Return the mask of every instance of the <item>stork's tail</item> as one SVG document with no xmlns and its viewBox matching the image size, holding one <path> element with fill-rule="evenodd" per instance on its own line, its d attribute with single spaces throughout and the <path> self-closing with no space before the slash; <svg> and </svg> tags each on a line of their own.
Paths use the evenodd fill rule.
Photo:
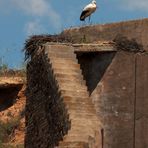
<svg viewBox="0 0 148 148">
<path fill-rule="evenodd" d="M 80 16 L 80 21 L 84 21 L 85 19 L 85 18 Z"/>
</svg>

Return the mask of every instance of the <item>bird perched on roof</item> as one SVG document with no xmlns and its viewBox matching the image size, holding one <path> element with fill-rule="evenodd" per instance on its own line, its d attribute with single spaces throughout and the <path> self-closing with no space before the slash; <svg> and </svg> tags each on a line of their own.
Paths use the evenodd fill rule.
<svg viewBox="0 0 148 148">
<path fill-rule="evenodd" d="M 84 7 L 84 8 L 80 16 L 80 20 L 83 21 L 85 21 L 85 18 L 89 16 L 89 22 L 90 20 L 91 14 L 94 13 L 97 7 L 96 2 L 96 0 L 92 0 L 92 2 Z"/>
</svg>

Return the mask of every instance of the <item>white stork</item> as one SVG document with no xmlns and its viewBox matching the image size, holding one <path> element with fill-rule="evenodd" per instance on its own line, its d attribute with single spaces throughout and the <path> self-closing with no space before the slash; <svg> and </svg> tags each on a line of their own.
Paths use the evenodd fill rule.
<svg viewBox="0 0 148 148">
<path fill-rule="evenodd" d="M 80 16 L 80 20 L 83 21 L 85 21 L 85 18 L 89 16 L 89 22 L 90 20 L 91 14 L 94 13 L 97 7 L 96 2 L 96 0 L 92 0 L 92 2 L 84 7 L 84 8 Z"/>
</svg>

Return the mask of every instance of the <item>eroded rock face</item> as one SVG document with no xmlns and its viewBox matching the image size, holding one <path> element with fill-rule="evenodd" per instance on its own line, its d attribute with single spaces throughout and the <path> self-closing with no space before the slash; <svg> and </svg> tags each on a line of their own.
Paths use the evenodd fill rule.
<svg viewBox="0 0 148 148">
<path fill-rule="evenodd" d="M 4 77 L 0 77 L 0 111 L 2 111 L 13 105 L 16 101 L 17 97 L 18 99 L 18 94 L 21 89 L 23 85 L 23 84 L 20 79 L 10 78 Z"/>
<path fill-rule="evenodd" d="M 10 134 L 6 133 L 6 129 L 1 133 L 1 139 L 2 145 L 0 145 L 0 147 L 3 146 L 11 145 L 15 147 L 17 147 L 17 145 L 22 145 L 24 144 L 25 126 L 25 119 L 24 117 L 26 100 L 25 93 L 25 86 L 23 83 L 22 78 L 12 77 L 0 77 L 0 122 L 2 126 L 5 125 L 5 128 L 10 127 L 10 125 L 13 129 L 11 133 Z M 3 136 L 4 134 L 8 136 L 5 136 L 5 140 L 4 141 Z"/>
</svg>

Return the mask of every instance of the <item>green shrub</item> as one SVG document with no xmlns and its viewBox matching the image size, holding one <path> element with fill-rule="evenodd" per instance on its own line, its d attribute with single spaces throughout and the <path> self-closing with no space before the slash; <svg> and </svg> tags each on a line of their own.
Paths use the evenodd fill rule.
<svg viewBox="0 0 148 148">
<path fill-rule="evenodd" d="M 16 148 L 24 148 L 24 144 L 18 144 L 20 145 L 16 145 Z"/>
<path fill-rule="evenodd" d="M 1 139 L 0 140 L 0 148 L 4 147 L 3 146 Z"/>
<path fill-rule="evenodd" d="M 0 121 L 0 144 L 1 146 L 4 141 L 7 135 L 5 129 L 4 123 Z"/>
<path fill-rule="evenodd" d="M 3 64 L 0 66 L 0 70 L 3 71 L 7 71 L 8 69 L 8 65 L 7 64 Z"/>
<path fill-rule="evenodd" d="M 13 118 L 6 123 L 5 123 L 1 121 L 0 122 L 0 143 L 3 143 L 9 141 L 10 136 L 13 134 L 14 130 L 18 127 L 20 122 L 20 118 L 16 117 L 18 118 Z"/>
</svg>

